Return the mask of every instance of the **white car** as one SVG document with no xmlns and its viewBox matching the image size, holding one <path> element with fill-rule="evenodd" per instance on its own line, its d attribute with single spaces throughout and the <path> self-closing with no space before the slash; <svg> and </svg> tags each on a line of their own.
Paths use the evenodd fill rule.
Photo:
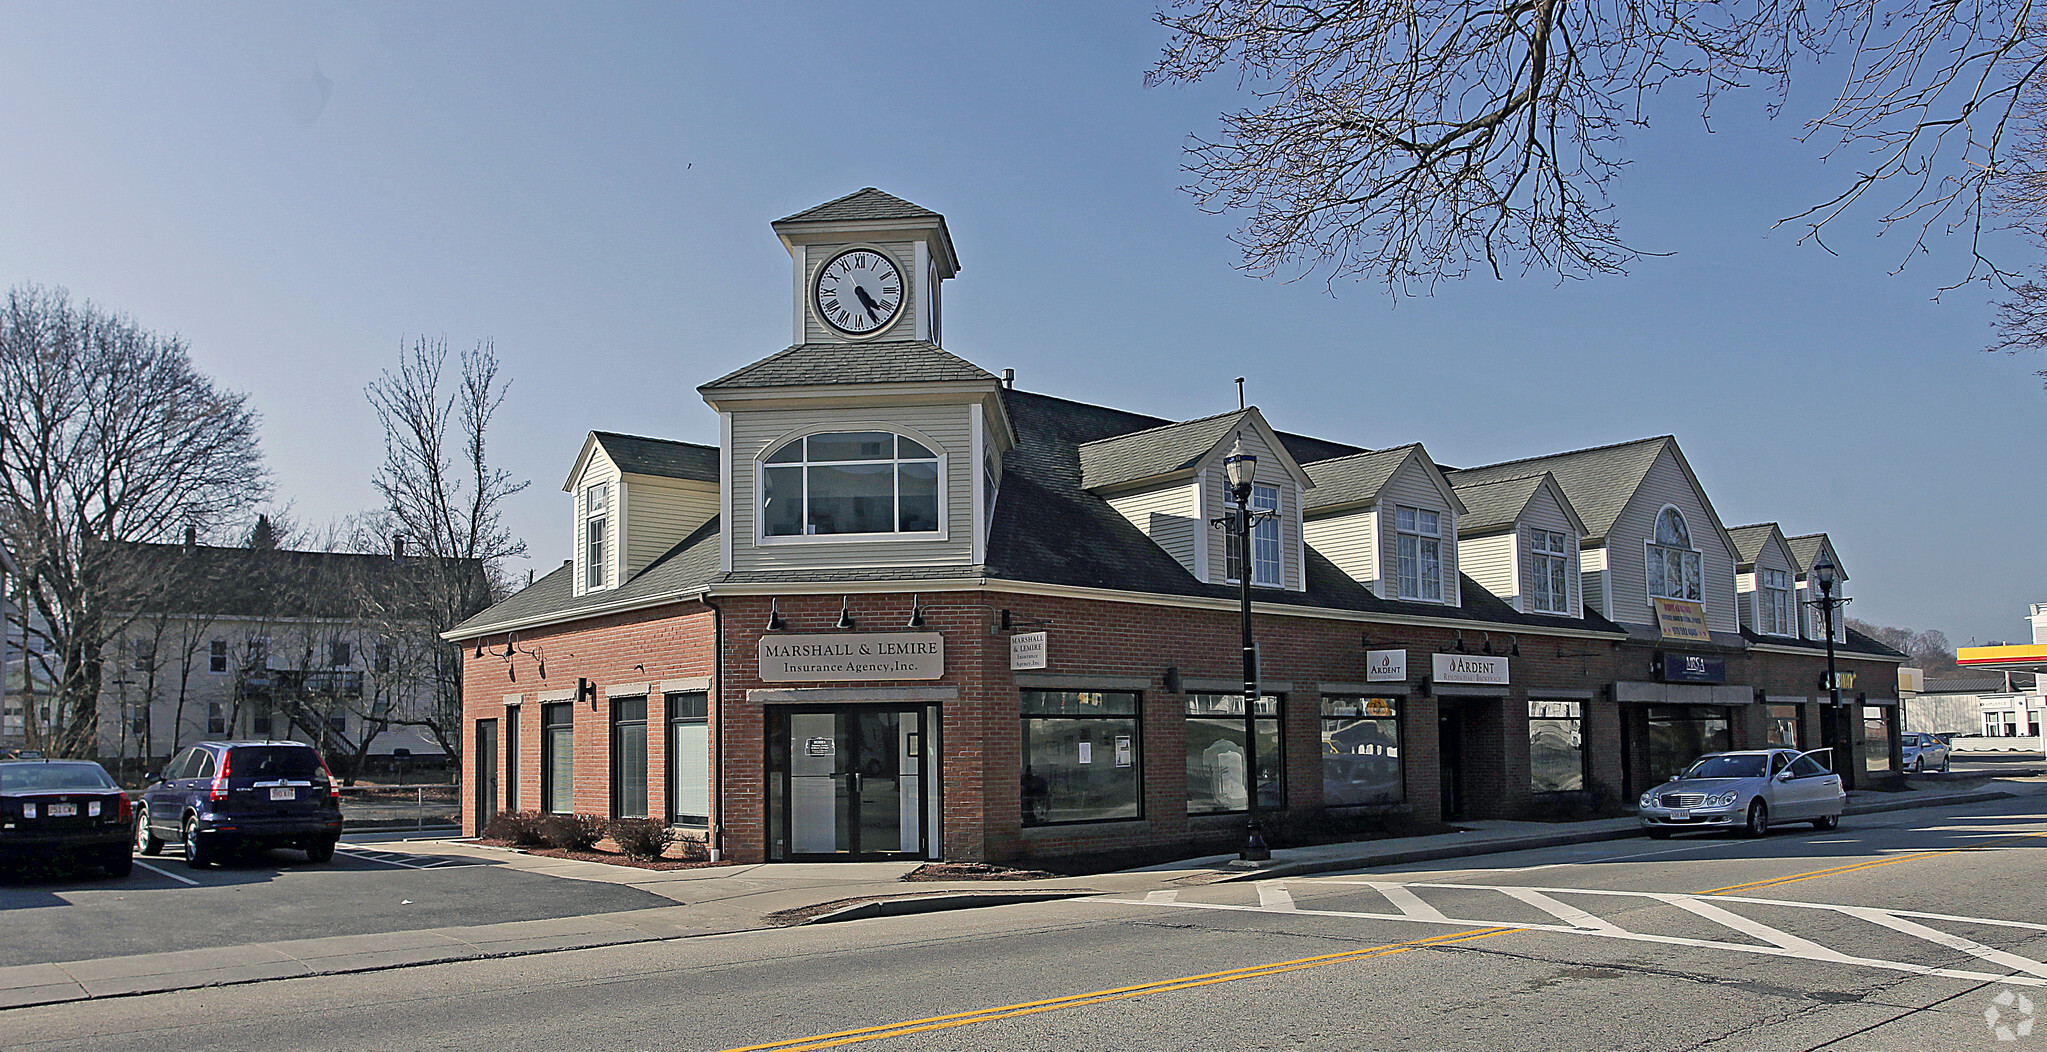
<svg viewBox="0 0 2047 1052">
<path fill-rule="evenodd" d="M 1765 836 L 1774 821 L 1808 821 L 1819 830 L 1834 829 L 1845 811 L 1845 793 L 1841 777 L 1821 764 L 1812 754 L 1783 749 L 1715 753 L 1702 756 L 1677 777 L 1642 794 L 1639 803 L 1639 816 L 1648 836 L 1660 840 L 1680 831 L 1707 829 L 1739 829 L 1751 837 Z"/>
<path fill-rule="evenodd" d="M 1903 766 L 1908 773 L 1922 773 L 1933 770 L 1944 773 L 1949 770 L 1950 758 L 1950 747 L 1935 735 L 1922 732 L 1908 732 L 1901 735 Z"/>
</svg>

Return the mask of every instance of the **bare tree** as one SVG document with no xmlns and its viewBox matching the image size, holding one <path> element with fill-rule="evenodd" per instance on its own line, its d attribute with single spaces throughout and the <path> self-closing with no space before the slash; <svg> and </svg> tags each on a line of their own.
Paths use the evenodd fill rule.
<svg viewBox="0 0 2047 1052">
<path fill-rule="evenodd" d="M 503 502 L 529 485 L 489 462 L 487 432 L 510 383 L 500 380 L 493 345 L 486 340 L 459 356 L 460 377 L 444 386 L 443 375 L 449 354 L 446 341 L 421 338 L 401 354 L 397 373 L 385 372 L 365 390 L 385 429 L 386 455 L 374 482 L 386 501 L 387 523 L 406 546 L 407 557 L 420 559 L 429 569 L 407 607 L 386 612 L 393 621 L 417 622 L 422 610 L 439 629 L 448 628 L 488 606 L 498 594 L 503 560 L 524 554 L 524 545 L 500 521 Z M 460 756 L 462 663 L 453 646 L 437 641 L 429 651 L 413 656 L 434 684 L 427 728 L 451 757 Z"/>
<path fill-rule="evenodd" d="M 30 727 L 44 749 L 63 755 L 83 755 L 94 747 L 105 641 L 122 627 L 107 600 L 117 594 L 130 596 L 150 582 L 122 581 L 110 542 L 164 540 L 188 524 L 204 528 L 242 511 L 269 491 L 257 444 L 257 418 L 242 395 L 222 390 L 194 368 L 183 340 L 151 332 L 89 303 L 74 304 L 64 290 L 25 285 L 9 291 L 0 318 L 0 535 L 17 557 L 29 608 L 20 615 L 26 630 L 41 634 L 38 672 L 52 684 L 50 721 L 31 713 Z"/>
<path fill-rule="evenodd" d="M 1929 671 L 1946 671 L 1956 667 L 1956 652 L 1943 632 L 1936 630 L 1917 630 L 1885 626 L 1850 618 L 1847 622 L 1848 627 L 1910 656 L 1913 666 Z"/>
<path fill-rule="evenodd" d="M 1233 68 L 1256 102 L 1222 117 L 1222 134 L 1190 143 L 1191 192 L 1212 212 L 1248 212 L 1236 239 L 1252 273 L 1379 279 L 1395 292 L 1411 292 L 1482 267 L 1497 275 L 1517 268 L 1580 277 L 1618 271 L 1635 258 L 1610 212 L 1609 186 L 1628 161 L 1623 131 L 1650 121 L 1651 103 L 1668 90 L 1688 91 L 1703 117 L 1730 90 L 1769 90 L 1773 115 L 1786 99 L 1794 69 L 1828 55 L 1845 58 L 1847 73 L 1827 110 L 1806 121 L 1804 135 L 1853 160 L 1855 170 L 1836 195 L 1791 218 L 1811 236 L 1886 184 L 1899 191 L 1879 207 L 1881 225 L 1910 231 L 1907 260 L 1932 236 L 1966 230 L 1978 254 L 1970 276 L 2004 276 L 1979 251 L 1985 222 L 1997 222 L 1998 188 L 2013 176 L 2013 147 L 2021 132 L 2038 134 L 2039 110 L 2025 105 L 2047 60 L 2035 36 L 2029 0 L 1925 0 L 1883 6 L 1871 0 L 1838 0 L 1815 7 L 1751 0 L 1720 3 L 1532 0 L 1411 0 L 1370 4 L 1346 0 L 1178 0 L 1156 17 L 1171 35 L 1148 83 L 1192 82 Z"/>
</svg>

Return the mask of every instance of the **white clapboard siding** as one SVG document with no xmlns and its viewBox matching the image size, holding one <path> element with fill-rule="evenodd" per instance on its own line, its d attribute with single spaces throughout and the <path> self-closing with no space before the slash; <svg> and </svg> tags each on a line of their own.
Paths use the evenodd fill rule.
<svg viewBox="0 0 2047 1052">
<path fill-rule="evenodd" d="M 1738 618 L 1740 626 L 1751 631 L 1757 631 L 1759 623 L 1757 605 L 1757 574 L 1750 572 L 1737 572 L 1735 579 Z"/>
<path fill-rule="evenodd" d="M 732 412 L 729 476 L 733 567 L 738 572 L 796 569 L 857 569 L 879 567 L 972 565 L 972 507 L 975 478 L 970 419 L 983 408 L 977 404 L 896 406 L 885 409 L 791 409 Z M 908 435 L 944 457 L 942 494 L 945 523 L 940 535 L 908 534 L 880 539 L 836 540 L 825 536 L 762 545 L 758 533 L 759 458 L 793 436 L 837 431 L 892 431 Z"/>
<path fill-rule="evenodd" d="M 1368 507 L 1339 514 L 1314 518 L 1304 524 L 1307 544 L 1355 581 L 1381 595 L 1376 544 L 1377 507 Z"/>
<path fill-rule="evenodd" d="M 919 279 L 916 273 L 916 242 L 892 242 L 874 243 L 894 259 L 906 284 L 903 302 L 892 325 L 882 332 L 867 338 L 892 341 L 916 339 L 916 315 L 923 308 L 917 298 Z M 817 269 L 837 255 L 844 246 L 832 245 L 810 245 L 806 247 L 805 274 L 800 294 L 803 300 L 804 342 L 842 342 L 847 338 L 827 326 L 817 318 L 811 299 Z"/>
<path fill-rule="evenodd" d="M 1494 595 L 1518 606 L 1519 591 L 1516 548 L 1518 535 L 1516 531 L 1504 531 L 1468 539 L 1460 538 L 1457 547 L 1462 572 Z"/>
<path fill-rule="evenodd" d="M 625 545 L 625 571 L 628 576 L 639 572 L 718 513 L 719 498 L 716 484 L 638 475 L 626 477 L 623 487 L 626 526 Z"/>
<path fill-rule="evenodd" d="M 1685 517 L 1694 547 L 1701 553 L 1701 588 L 1706 621 L 1710 630 L 1733 633 L 1739 630 L 1734 581 L 1734 558 L 1698 493 L 1669 447 L 1665 446 L 1607 535 L 1607 546 L 1614 610 L 1601 612 L 1610 619 L 1625 624 L 1654 625 L 1658 622 L 1647 592 L 1647 545 L 1653 537 L 1655 520 L 1665 506 L 1675 506 Z"/>
<path fill-rule="evenodd" d="M 1240 432 L 1245 452 L 1258 457 L 1256 483 L 1279 489 L 1282 586 L 1290 590 L 1304 590 L 1304 569 L 1301 565 L 1301 496 L 1294 478 L 1279 462 L 1280 455 L 1266 446 L 1256 428 L 1246 427 Z M 1226 474 L 1221 461 L 1231 447 L 1227 447 L 1200 468 L 1197 477 L 1207 491 L 1207 506 L 1219 513 L 1234 506 L 1228 499 Z M 1211 582 L 1221 583 L 1227 579 L 1229 530 L 1207 529 L 1208 561 Z"/>
<path fill-rule="evenodd" d="M 1108 498 L 1109 504 L 1168 553 L 1191 573 L 1195 572 L 1195 548 L 1199 536 L 1198 494 L 1194 482 L 1183 480 L 1171 484 Z"/>
<path fill-rule="evenodd" d="M 571 547 L 572 557 L 572 592 L 579 595 L 588 590 L 587 551 L 585 528 L 586 490 L 597 483 L 609 483 L 610 490 L 605 552 L 607 557 L 602 587 L 616 587 L 621 579 L 619 564 L 620 510 L 623 506 L 619 493 L 620 472 L 600 446 L 595 449 L 571 489 L 572 527 Z"/>
<path fill-rule="evenodd" d="M 1608 581 L 1607 566 L 1607 551 L 1603 548 L 1583 550 L 1579 552 L 1579 579 L 1582 587 L 1581 598 L 1584 605 L 1609 618 L 1606 594 Z"/>
</svg>

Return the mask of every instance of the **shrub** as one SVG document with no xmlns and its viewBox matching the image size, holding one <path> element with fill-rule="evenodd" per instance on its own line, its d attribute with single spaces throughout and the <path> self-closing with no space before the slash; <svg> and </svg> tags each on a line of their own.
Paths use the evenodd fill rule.
<svg viewBox="0 0 2047 1052">
<path fill-rule="evenodd" d="M 485 838 L 502 840 L 519 847 L 540 846 L 543 842 L 538 830 L 538 823 L 542 816 L 537 811 L 499 812 L 487 823 L 481 834 Z"/>
<path fill-rule="evenodd" d="M 605 820 L 598 816 L 585 814 L 547 814 L 541 816 L 535 826 L 540 840 L 550 847 L 577 851 L 589 851 L 604 834 Z"/>
<path fill-rule="evenodd" d="M 710 861 L 710 856 L 707 841 L 698 837 L 677 832 L 675 840 L 680 857 L 689 861 Z"/>
<path fill-rule="evenodd" d="M 649 818 L 612 819 L 606 826 L 607 835 L 629 859 L 643 861 L 659 858 L 677 837 L 677 832 L 661 820 Z"/>
</svg>

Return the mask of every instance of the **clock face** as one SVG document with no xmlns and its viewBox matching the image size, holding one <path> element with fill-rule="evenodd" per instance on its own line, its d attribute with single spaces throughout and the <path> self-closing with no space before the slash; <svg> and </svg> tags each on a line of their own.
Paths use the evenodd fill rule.
<svg viewBox="0 0 2047 1052">
<path fill-rule="evenodd" d="M 818 316 L 833 328 L 851 335 L 866 335 L 885 329 L 899 314 L 904 299 L 904 283 L 899 267 L 885 254 L 872 248 L 853 248 L 834 256 L 818 270 L 814 284 L 814 308 Z"/>
</svg>

